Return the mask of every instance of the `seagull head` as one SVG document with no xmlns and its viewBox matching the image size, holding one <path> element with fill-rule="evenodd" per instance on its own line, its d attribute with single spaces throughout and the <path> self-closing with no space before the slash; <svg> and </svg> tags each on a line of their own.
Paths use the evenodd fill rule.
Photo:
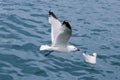
<svg viewBox="0 0 120 80">
<path fill-rule="evenodd" d="M 72 45 L 68 46 L 69 51 L 80 51 L 80 49 Z"/>
<path fill-rule="evenodd" d="M 93 57 L 94 55 L 96 58 L 97 54 L 98 53 L 93 53 Z"/>
</svg>

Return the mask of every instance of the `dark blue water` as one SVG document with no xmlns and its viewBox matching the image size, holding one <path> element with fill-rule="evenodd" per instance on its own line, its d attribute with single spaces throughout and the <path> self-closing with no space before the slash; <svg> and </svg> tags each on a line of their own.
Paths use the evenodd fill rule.
<svg viewBox="0 0 120 80">
<path fill-rule="evenodd" d="M 120 80 L 120 0 L 64 0 L 58 0 L 60 1 L 54 0 L 0 0 L 0 80 Z M 50 9 L 54 11 L 57 16 L 60 20 L 68 20 L 72 26 L 73 32 L 70 42 L 71 44 L 75 45 L 82 50 L 79 52 L 72 52 L 67 54 L 55 52 L 47 57 L 43 56 L 46 51 L 39 51 L 40 45 L 45 44 L 51 44 L 50 39 L 50 30 L 51 28 L 48 22 L 48 12 Z M 84 62 L 82 53 L 85 50 L 91 54 L 94 52 L 98 53 L 96 65 L 92 65 Z"/>
</svg>

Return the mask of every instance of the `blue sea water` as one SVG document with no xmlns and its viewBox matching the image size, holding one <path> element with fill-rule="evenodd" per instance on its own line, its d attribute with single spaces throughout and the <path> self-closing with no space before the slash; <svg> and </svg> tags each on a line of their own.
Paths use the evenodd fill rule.
<svg viewBox="0 0 120 80">
<path fill-rule="evenodd" d="M 0 80 L 120 80 L 120 0 L 0 0 Z M 69 42 L 82 50 L 78 52 L 64 53 L 53 52 L 49 56 L 45 57 L 44 54 L 48 51 L 40 51 L 39 49 L 40 45 L 45 44 L 51 44 L 50 33 L 51 28 L 48 22 L 48 12 L 50 9 L 54 12 L 61 21 L 65 20 L 69 21 L 72 27 L 72 36 Z M 82 52 L 86 50 L 90 55 L 94 52 L 98 53 L 97 59 L 97 63 L 94 65 L 85 63 L 82 54 Z"/>
</svg>

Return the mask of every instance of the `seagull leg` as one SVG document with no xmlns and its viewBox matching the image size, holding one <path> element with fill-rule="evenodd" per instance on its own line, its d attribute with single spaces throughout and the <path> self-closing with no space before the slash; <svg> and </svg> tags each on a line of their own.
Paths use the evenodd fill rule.
<svg viewBox="0 0 120 80">
<path fill-rule="evenodd" d="M 51 55 L 49 54 L 53 52 L 54 51 L 50 51 L 43 56 L 46 56 Z"/>
</svg>

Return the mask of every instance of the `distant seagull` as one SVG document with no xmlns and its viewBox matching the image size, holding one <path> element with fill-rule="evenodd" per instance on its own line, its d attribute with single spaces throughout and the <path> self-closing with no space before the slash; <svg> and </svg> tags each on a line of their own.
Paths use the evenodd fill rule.
<svg viewBox="0 0 120 80">
<path fill-rule="evenodd" d="M 83 54 L 84 57 L 86 62 L 88 63 L 95 64 L 96 64 L 96 58 L 97 54 L 95 53 L 92 54 L 94 55 L 90 55 L 86 53 L 86 50 Z"/>
<path fill-rule="evenodd" d="M 65 52 L 78 51 L 79 51 L 79 49 L 72 45 L 69 45 L 68 42 L 69 38 L 70 39 L 72 32 L 71 25 L 66 21 L 64 21 L 61 23 L 56 16 L 52 11 L 49 11 L 49 15 L 48 20 L 49 18 L 49 22 L 51 25 L 51 37 L 52 45 L 51 46 L 47 45 L 41 45 L 40 50 L 46 50 L 51 51 L 51 52 L 45 55 L 46 56 L 52 52 L 53 51 Z"/>
</svg>

